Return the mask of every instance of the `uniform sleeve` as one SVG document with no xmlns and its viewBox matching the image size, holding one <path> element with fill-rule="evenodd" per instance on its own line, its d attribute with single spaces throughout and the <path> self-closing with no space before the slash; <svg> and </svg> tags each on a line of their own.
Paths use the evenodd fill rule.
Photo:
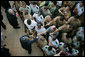
<svg viewBox="0 0 85 57">
<path fill-rule="evenodd" d="M 50 18 L 49 14 L 48 17 L 47 15 L 43 21 L 44 22 Z"/>
<path fill-rule="evenodd" d="M 54 22 L 55 21 L 61 17 L 59 16 L 58 16 L 54 18 Z"/>
<path fill-rule="evenodd" d="M 57 29 L 60 30 L 61 30 L 67 26 L 65 24 L 61 26 Z"/>
<path fill-rule="evenodd" d="M 59 9 L 61 11 L 65 9 L 65 7 L 63 7 Z"/>
<path fill-rule="evenodd" d="M 71 20 L 75 17 L 71 17 L 68 19 L 68 23 L 72 21 Z"/>
<path fill-rule="evenodd" d="M 78 18 L 78 23 L 80 27 L 81 23 L 81 22 Z"/>
</svg>

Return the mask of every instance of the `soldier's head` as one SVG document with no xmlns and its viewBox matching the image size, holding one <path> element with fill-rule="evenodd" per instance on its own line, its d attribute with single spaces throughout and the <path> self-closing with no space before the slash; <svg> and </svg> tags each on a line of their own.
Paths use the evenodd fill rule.
<svg viewBox="0 0 85 57">
<path fill-rule="evenodd" d="M 60 20 L 62 21 L 66 18 L 64 16 L 60 16 Z"/>
<path fill-rule="evenodd" d="M 68 6 L 66 6 L 65 10 L 68 11 L 70 10 L 70 7 Z"/>
<path fill-rule="evenodd" d="M 78 19 L 80 17 L 78 16 L 74 16 L 74 19 Z"/>
</svg>

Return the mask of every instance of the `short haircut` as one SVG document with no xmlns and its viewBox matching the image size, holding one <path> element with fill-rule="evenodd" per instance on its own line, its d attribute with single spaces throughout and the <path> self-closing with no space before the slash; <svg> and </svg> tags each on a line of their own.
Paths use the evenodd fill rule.
<svg viewBox="0 0 85 57">
<path fill-rule="evenodd" d="M 80 17 L 78 16 L 74 16 L 75 19 L 78 19 Z"/>
<path fill-rule="evenodd" d="M 52 46 L 49 46 L 48 49 L 49 51 L 52 50 Z"/>
<path fill-rule="evenodd" d="M 60 16 L 60 20 L 62 21 L 66 18 L 64 16 Z"/>
<path fill-rule="evenodd" d="M 38 3 L 34 2 L 32 4 L 34 5 Z"/>
<path fill-rule="evenodd" d="M 56 36 L 55 35 L 52 39 L 52 40 L 56 40 Z"/>
<path fill-rule="evenodd" d="M 27 21 L 27 24 L 31 25 L 29 24 L 31 24 L 31 20 L 29 18 Z"/>
<path fill-rule="evenodd" d="M 39 24 L 36 25 L 40 28 L 42 25 L 40 22 Z"/>
<path fill-rule="evenodd" d="M 25 13 L 23 14 L 28 15 L 28 10 L 25 10 Z"/>
</svg>

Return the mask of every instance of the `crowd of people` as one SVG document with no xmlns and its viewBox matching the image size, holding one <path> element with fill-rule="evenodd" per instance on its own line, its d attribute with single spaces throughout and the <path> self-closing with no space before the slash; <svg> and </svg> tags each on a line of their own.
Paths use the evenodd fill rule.
<svg viewBox="0 0 85 57">
<path fill-rule="evenodd" d="M 1 6 L 4 8 L 7 15 L 8 20 L 10 24 L 11 25 L 12 25 L 14 29 L 19 29 L 20 27 L 18 23 L 17 18 L 20 17 L 22 21 L 22 22 L 24 25 L 24 32 L 27 34 L 23 36 L 20 39 L 21 44 L 24 49 L 28 50 L 28 53 L 31 54 L 31 44 L 36 41 L 37 45 L 42 51 L 45 57 L 46 56 L 84 56 L 84 1 L 14 1 L 13 5 L 11 7 L 9 3 L 10 2 L 3 1 L 2 3 L 1 1 Z M 6 29 L 5 23 L 4 26 L 2 21 L 2 27 Z M 3 5 L 6 3 L 8 5 Z"/>
</svg>

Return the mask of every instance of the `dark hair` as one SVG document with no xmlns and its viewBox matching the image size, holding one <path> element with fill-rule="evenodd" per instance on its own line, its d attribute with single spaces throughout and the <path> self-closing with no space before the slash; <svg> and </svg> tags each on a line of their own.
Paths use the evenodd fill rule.
<svg viewBox="0 0 85 57">
<path fill-rule="evenodd" d="M 74 18 L 78 19 L 80 17 L 78 16 L 74 16 Z"/>
<path fill-rule="evenodd" d="M 60 16 L 60 20 L 62 21 L 66 18 L 64 16 Z"/>
<path fill-rule="evenodd" d="M 31 24 L 31 20 L 29 18 L 27 21 L 27 24 L 31 25 L 29 24 Z"/>
<path fill-rule="evenodd" d="M 46 1 L 45 6 L 48 6 L 49 2 L 50 1 Z"/>
<path fill-rule="evenodd" d="M 53 16 L 53 15 L 50 15 L 51 19 L 55 18 Z"/>
<path fill-rule="evenodd" d="M 56 40 L 56 36 L 55 35 L 52 39 L 52 40 Z"/>
<path fill-rule="evenodd" d="M 36 25 L 40 28 L 42 25 L 40 22 L 39 24 Z"/>
<path fill-rule="evenodd" d="M 47 9 L 45 10 L 49 9 L 46 5 L 44 8 L 45 9 Z"/>
<path fill-rule="evenodd" d="M 52 46 L 49 46 L 48 49 L 49 51 L 52 50 Z"/>
<path fill-rule="evenodd" d="M 56 1 L 52 1 L 54 4 L 55 5 L 58 3 Z"/>
<path fill-rule="evenodd" d="M 25 13 L 23 14 L 28 15 L 28 10 L 25 10 Z"/>
<path fill-rule="evenodd" d="M 62 56 L 66 56 L 65 52 L 63 52 L 59 55 Z"/>
<path fill-rule="evenodd" d="M 35 2 L 33 2 L 33 5 L 38 4 Z"/>
</svg>

